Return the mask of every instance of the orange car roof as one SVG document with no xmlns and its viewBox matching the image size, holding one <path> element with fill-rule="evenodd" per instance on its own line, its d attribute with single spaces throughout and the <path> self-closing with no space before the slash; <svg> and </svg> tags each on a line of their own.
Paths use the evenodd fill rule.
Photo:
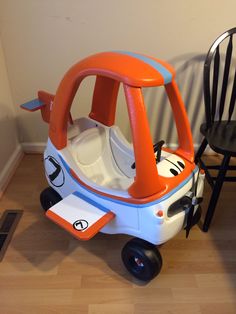
<svg viewBox="0 0 236 314">
<path fill-rule="evenodd" d="M 104 52 L 89 56 L 73 66 L 70 71 L 77 70 L 78 68 L 83 72 L 85 76 L 90 75 L 97 75 L 106 76 L 131 86 L 140 87 L 159 86 L 167 84 L 171 82 L 175 75 L 174 69 L 167 63 L 158 59 L 152 58 L 141 54 L 123 51 L 119 51 L 115 52 Z"/>
</svg>

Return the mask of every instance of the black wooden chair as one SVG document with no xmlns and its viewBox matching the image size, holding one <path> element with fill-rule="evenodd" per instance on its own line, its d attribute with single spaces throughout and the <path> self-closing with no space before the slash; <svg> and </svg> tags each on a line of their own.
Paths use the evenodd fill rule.
<svg viewBox="0 0 236 314">
<path fill-rule="evenodd" d="M 232 182 L 236 182 L 236 177 L 226 175 L 227 170 L 236 170 L 236 166 L 230 166 L 229 164 L 231 157 L 236 157 L 236 120 L 233 119 L 236 96 L 236 67 L 232 68 L 235 63 L 236 54 L 233 54 L 233 38 L 236 33 L 236 28 L 232 28 L 221 35 L 216 39 L 209 50 L 205 60 L 203 77 L 204 83 L 204 97 L 206 122 L 201 125 L 200 131 L 204 137 L 195 158 L 195 162 L 199 162 L 201 167 L 205 170 L 206 178 L 212 189 L 212 193 L 203 225 L 203 230 L 207 232 L 213 217 L 222 186 L 224 181 Z M 215 152 L 223 155 L 223 159 L 221 165 L 207 165 L 202 161 L 201 157 L 208 144 Z M 210 174 L 209 169 L 214 169 L 219 170 L 216 178 Z"/>
</svg>

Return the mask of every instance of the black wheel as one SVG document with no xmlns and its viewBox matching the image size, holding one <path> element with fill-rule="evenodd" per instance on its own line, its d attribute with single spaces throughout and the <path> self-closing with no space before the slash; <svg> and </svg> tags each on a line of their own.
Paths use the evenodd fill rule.
<svg viewBox="0 0 236 314">
<path fill-rule="evenodd" d="M 135 277 L 140 280 L 145 281 L 149 281 L 159 274 L 162 266 L 162 258 L 156 246 L 148 242 L 138 238 L 134 238 L 127 243 L 122 250 L 122 254 L 121 252 L 123 262 L 128 271 Z"/>
<path fill-rule="evenodd" d="M 46 189 L 41 192 L 40 196 L 40 200 L 42 208 L 46 211 L 51 207 L 63 199 L 61 197 L 53 188 L 49 187 L 47 187 Z"/>
</svg>

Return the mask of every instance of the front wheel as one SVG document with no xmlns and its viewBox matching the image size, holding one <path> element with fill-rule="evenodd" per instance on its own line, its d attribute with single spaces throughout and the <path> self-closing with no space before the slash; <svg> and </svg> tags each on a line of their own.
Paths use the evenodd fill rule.
<svg viewBox="0 0 236 314">
<path fill-rule="evenodd" d="M 136 278 L 143 281 L 149 281 L 158 275 L 162 267 L 162 258 L 156 246 L 148 242 L 138 238 L 134 238 L 127 243 L 122 250 L 122 254 L 121 252 L 123 262 L 128 271 Z"/>
<path fill-rule="evenodd" d="M 52 188 L 50 187 L 48 187 L 42 191 L 40 195 L 40 200 L 42 208 L 46 211 L 51 207 L 62 200 L 61 196 Z"/>
</svg>

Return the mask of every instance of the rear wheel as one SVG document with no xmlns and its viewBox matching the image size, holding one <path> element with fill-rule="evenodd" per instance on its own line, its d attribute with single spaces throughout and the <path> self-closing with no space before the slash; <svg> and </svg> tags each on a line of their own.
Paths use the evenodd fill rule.
<svg viewBox="0 0 236 314">
<path fill-rule="evenodd" d="M 61 196 L 52 188 L 51 187 L 47 187 L 46 189 L 41 192 L 40 196 L 40 200 L 42 208 L 46 211 L 51 207 L 62 200 Z"/>
<path fill-rule="evenodd" d="M 149 281 L 158 275 L 161 269 L 162 265 L 162 258 L 156 246 L 148 242 L 138 238 L 134 238 L 127 243 L 124 247 L 122 251 L 122 259 L 125 266 L 130 273 L 135 277 L 140 280 L 145 281 Z"/>
</svg>

